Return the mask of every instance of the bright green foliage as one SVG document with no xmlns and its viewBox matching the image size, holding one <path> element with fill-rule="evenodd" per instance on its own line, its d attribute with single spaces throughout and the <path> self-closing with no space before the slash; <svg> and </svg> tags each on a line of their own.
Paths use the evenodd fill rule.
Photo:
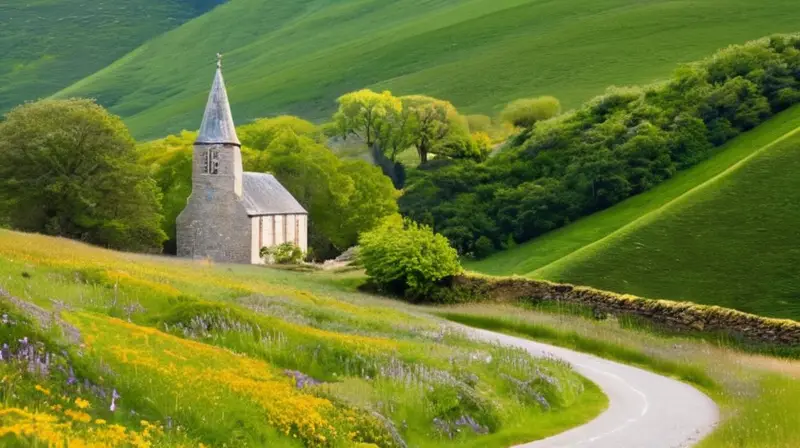
<svg viewBox="0 0 800 448">
<path fill-rule="evenodd" d="M 316 125 L 300 118 L 292 116 L 279 116 L 279 117 L 259 119 L 252 123 L 237 127 L 237 134 L 242 144 L 247 147 L 254 149 L 263 150 L 267 149 L 274 140 L 279 137 L 282 132 L 289 130 L 298 135 L 302 135 L 312 137 L 320 132 Z"/>
<path fill-rule="evenodd" d="M 380 170 L 366 162 L 357 160 L 353 161 L 344 161 L 339 170 L 354 182 L 354 190 L 349 199 L 347 208 L 344 214 L 344 221 L 341 226 L 342 237 L 346 245 L 352 245 L 356 243 L 360 233 L 374 229 L 385 217 L 395 215 L 399 212 L 396 200 L 398 193 L 394 188 L 391 181 L 382 174 Z"/>
<path fill-rule="evenodd" d="M 608 86 L 646 83 L 666 77 L 677 63 L 696 59 L 732 43 L 743 42 L 770 33 L 796 31 L 800 13 L 794 0 L 708 0 L 688 6 L 681 1 L 597 0 L 538 1 L 534 0 L 417 0 L 338 2 L 312 2 L 308 0 L 235 0 L 157 38 L 107 68 L 67 88 L 59 95 L 96 97 L 127 120 L 138 138 L 153 138 L 197 127 L 213 72 L 214 53 L 225 52 L 224 67 L 235 117 L 240 124 L 251 118 L 285 113 L 323 120 L 335 111 L 335 98 L 354 89 L 390 90 L 398 95 L 423 94 L 451 101 L 462 112 L 490 114 L 516 98 L 554 94 L 568 110 L 603 91 Z"/>
<path fill-rule="evenodd" d="M 401 102 L 388 91 L 379 93 L 366 89 L 341 96 L 337 101 L 339 108 L 333 118 L 339 131 L 343 136 L 354 135 L 362 140 L 370 147 L 376 142 L 386 121 L 400 114 L 402 110 Z"/>
<path fill-rule="evenodd" d="M 411 173 L 400 204 L 402 213 L 418 221 L 431 224 L 451 241 L 461 254 L 476 256 L 475 243 L 482 236 L 490 238 L 495 248 L 502 248 L 509 239 L 522 243 L 651 189 L 683 169 L 709 157 L 714 147 L 751 128 L 800 99 L 800 34 L 767 38 L 724 50 L 705 60 L 678 70 L 669 81 L 643 88 L 614 88 L 573 112 L 537 124 L 514 139 L 504 151 L 481 165 L 458 162 Z"/>
<path fill-rule="evenodd" d="M 529 129 L 533 127 L 537 122 L 549 119 L 561 113 L 561 106 L 559 101 L 555 97 L 549 96 L 544 97 L 519 99 L 508 104 L 504 109 L 502 113 L 503 120 L 517 127 Z"/>
<path fill-rule="evenodd" d="M 297 264 L 301 262 L 304 254 L 300 248 L 291 242 L 288 242 L 272 247 L 263 247 L 260 251 L 260 256 L 269 262 L 280 264 Z"/>
<path fill-rule="evenodd" d="M 188 198 L 192 190 L 192 147 L 198 133 L 185 131 L 180 134 L 169 136 L 163 139 L 145 143 L 139 146 L 140 163 L 148 167 L 153 178 L 162 192 L 161 205 L 163 216 L 162 227 L 168 238 L 165 244 L 165 252 L 170 253 L 175 253 L 177 249 L 176 234 L 176 219 L 186 206 Z"/>
<path fill-rule="evenodd" d="M 407 219 L 401 223 L 396 220 L 388 220 L 378 228 L 361 236 L 359 258 L 365 268 L 367 273 L 377 284 L 396 292 L 402 292 L 411 297 L 424 295 L 440 280 L 456 275 L 462 271 L 456 252 L 449 244 L 446 238 L 433 232 L 429 227 L 419 225 Z"/>
<path fill-rule="evenodd" d="M 551 263 L 558 264 L 558 260 L 597 242 L 648 214 L 655 211 L 716 176 L 761 148 L 771 143 L 800 126 L 800 106 L 796 106 L 781 113 L 754 129 L 743 134 L 717 150 L 713 157 L 688 169 L 678 172 L 675 177 L 648 191 L 630 198 L 608 209 L 595 213 L 569 225 L 524 244 L 499 252 L 483 260 L 466 262 L 467 269 L 494 275 L 524 275 L 541 278 L 540 272 L 546 271 Z"/>
<path fill-rule="evenodd" d="M 15 228 L 78 239 L 109 247 L 137 251 L 159 249 L 165 236 L 162 230 L 158 188 L 145 169 L 137 164 L 134 142 L 121 120 L 90 100 L 46 100 L 19 107 L 11 111 L 0 125 L 0 201 L 4 205 L 11 225 Z"/>
<path fill-rule="evenodd" d="M 0 114 L 23 102 L 46 97 L 71 84 L 102 69 L 147 41 L 203 13 L 224 0 L 146 0 L 133 2 L 125 0 L 84 1 L 80 0 L 59 0 L 55 1 L 3 1 L 0 5 Z"/>
</svg>

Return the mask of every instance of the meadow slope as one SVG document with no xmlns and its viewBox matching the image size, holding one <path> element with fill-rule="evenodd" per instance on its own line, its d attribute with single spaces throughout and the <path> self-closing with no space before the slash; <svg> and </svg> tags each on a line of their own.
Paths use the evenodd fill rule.
<svg viewBox="0 0 800 448">
<path fill-rule="evenodd" d="M 800 128 L 784 138 L 752 155 L 749 159 L 601 241 L 538 271 L 537 275 L 550 280 L 588 285 L 636 295 L 718 305 L 767 316 L 800 320 L 800 278 L 796 275 L 800 260 L 800 236 L 796 224 L 800 219 L 800 178 L 796 175 L 800 168 Z"/>
<path fill-rule="evenodd" d="M 718 305 L 767 316 L 800 319 L 800 283 L 793 272 L 800 263 L 800 235 L 793 226 L 799 218 L 800 182 L 795 174 L 800 167 L 800 108 L 795 107 L 753 131 L 733 141 L 716 156 L 645 193 L 506 254 L 502 254 L 471 266 L 477 270 L 519 272 L 538 278 L 584 285 L 643 296 Z"/>
<path fill-rule="evenodd" d="M 273 447 L 498 447 L 545 437 L 593 419 L 608 403 L 597 387 L 576 374 L 566 362 L 532 357 L 525 351 L 473 342 L 431 318 L 392 302 L 344 291 L 323 274 L 305 274 L 248 266 L 230 266 L 113 252 L 67 240 L 0 230 L 0 338 L 3 345 L 0 360 L 0 447 L 58 446 L 68 437 L 72 447 L 90 441 L 110 447 L 268 446 Z"/>
<path fill-rule="evenodd" d="M 568 108 L 601 92 L 609 85 L 639 84 L 666 77 L 677 63 L 695 60 L 718 48 L 778 32 L 796 32 L 800 12 L 791 0 L 772 0 L 756 3 L 746 0 L 718 0 L 689 4 L 682 0 L 639 1 L 629 0 L 573 0 L 565 1 L 523 0 L 422 0 L 335 2 L 316 0 L 234 0 L 143 45 L 105 69 L 61 91 L 58 96 L 92 96 L 124 118 L 138 138 L 150 138 L 196 127 L 206 94 L 215 52 L 225 52 L 226 78 L 236 120 L 241 124 L 258 117 L 288 113 L 319 120 L 332 111 L 337 95 L 360 88 L 389 89 L 398 94 L 422 93 L 450 100 L 463 111 L 490 113 L 513 98 L 545 94 L 557 95 Z"/>
<path fill-rule="evenodd" d="M 0 113 L 26 101 L 32 101 L 50 95 L 106 66 L 144 42 L 205 12 L 223 0 L 150 0 L 131 2 L 120 0 L 85 1 L 71 0 L 16 2 L 0 2 Z"/>
</svg>

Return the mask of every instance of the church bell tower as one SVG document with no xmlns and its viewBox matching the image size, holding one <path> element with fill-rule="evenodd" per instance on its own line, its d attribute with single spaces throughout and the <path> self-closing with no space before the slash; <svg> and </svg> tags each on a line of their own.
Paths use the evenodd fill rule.
<svg viewBox="0 0 800 448">
<path fill-rule="evenodd" d="M 252 229 L 243 201 L 243 172 L 240 143 L 237 136 L 221 69 L 221 56 L 218 55 L 216 72 L 198 135 L 193 147 L 192 178 L 192 191 L 186 206 L 176 221 L 177 255 L 181 257 L 238 263 L 250 263 L 252 258 L 250 249 Z"/>
<path fill-rule="evenodd" d="M 217 69 L 206 107 L 199 133 L 194 145 L 193 156 L 193 191 L 202 192 L 213 200 L 215 196 L 232 192 L 241 200 L 242 194 L 242 180 L 243 172 L 240 148 L 241 144 L 237 136 L 234 123 L 221 69 L 221 55 L 217 55 Z"/>
</svg>

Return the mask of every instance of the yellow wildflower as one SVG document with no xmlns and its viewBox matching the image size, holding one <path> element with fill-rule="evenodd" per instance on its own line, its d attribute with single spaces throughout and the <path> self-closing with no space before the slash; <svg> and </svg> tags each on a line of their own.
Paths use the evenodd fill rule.
<svg viewBox="0 0 800 448">
<path fill-rule="evenodd" d="M 86 409 L 91 406 L 90 405 L 89 401 L 80 398 L 76 398 L 75 401 L 76 406 L 80 409 Z"/>
<path fill-rule="evenodd" d="M 50 390 L 49 390 L 38 384 L 35 387 L 36 390 L 39 391 L 48 396 L 51 394 Z"/>
<path fill-rule="evenodd" d="M 95 422 L 95 424 L 100 425 L 105 425 L 107 423 L 106 420 L 102 419 L 96 419 Z"/>
</svg>

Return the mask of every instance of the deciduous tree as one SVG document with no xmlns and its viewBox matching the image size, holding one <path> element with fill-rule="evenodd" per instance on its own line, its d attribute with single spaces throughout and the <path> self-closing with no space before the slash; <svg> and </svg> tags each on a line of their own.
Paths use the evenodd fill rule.
<svg viewBox="0 0 800 448">
<path fill-rule="evenodd" d="M 113 248 L 138 251 L 159 250 L 166 236 L 162 230 L 158 188 L 144 166 L 138 164 L 134 141 L 120 118 L 112 115 L 91 100 L 72 99 L 68 100 L 46 100 L 21 106 L 11 111 L 0 125 L 0 201 L 6 205 L 10 225 L 19 229 L 78 239 Z"/>
</svg>

